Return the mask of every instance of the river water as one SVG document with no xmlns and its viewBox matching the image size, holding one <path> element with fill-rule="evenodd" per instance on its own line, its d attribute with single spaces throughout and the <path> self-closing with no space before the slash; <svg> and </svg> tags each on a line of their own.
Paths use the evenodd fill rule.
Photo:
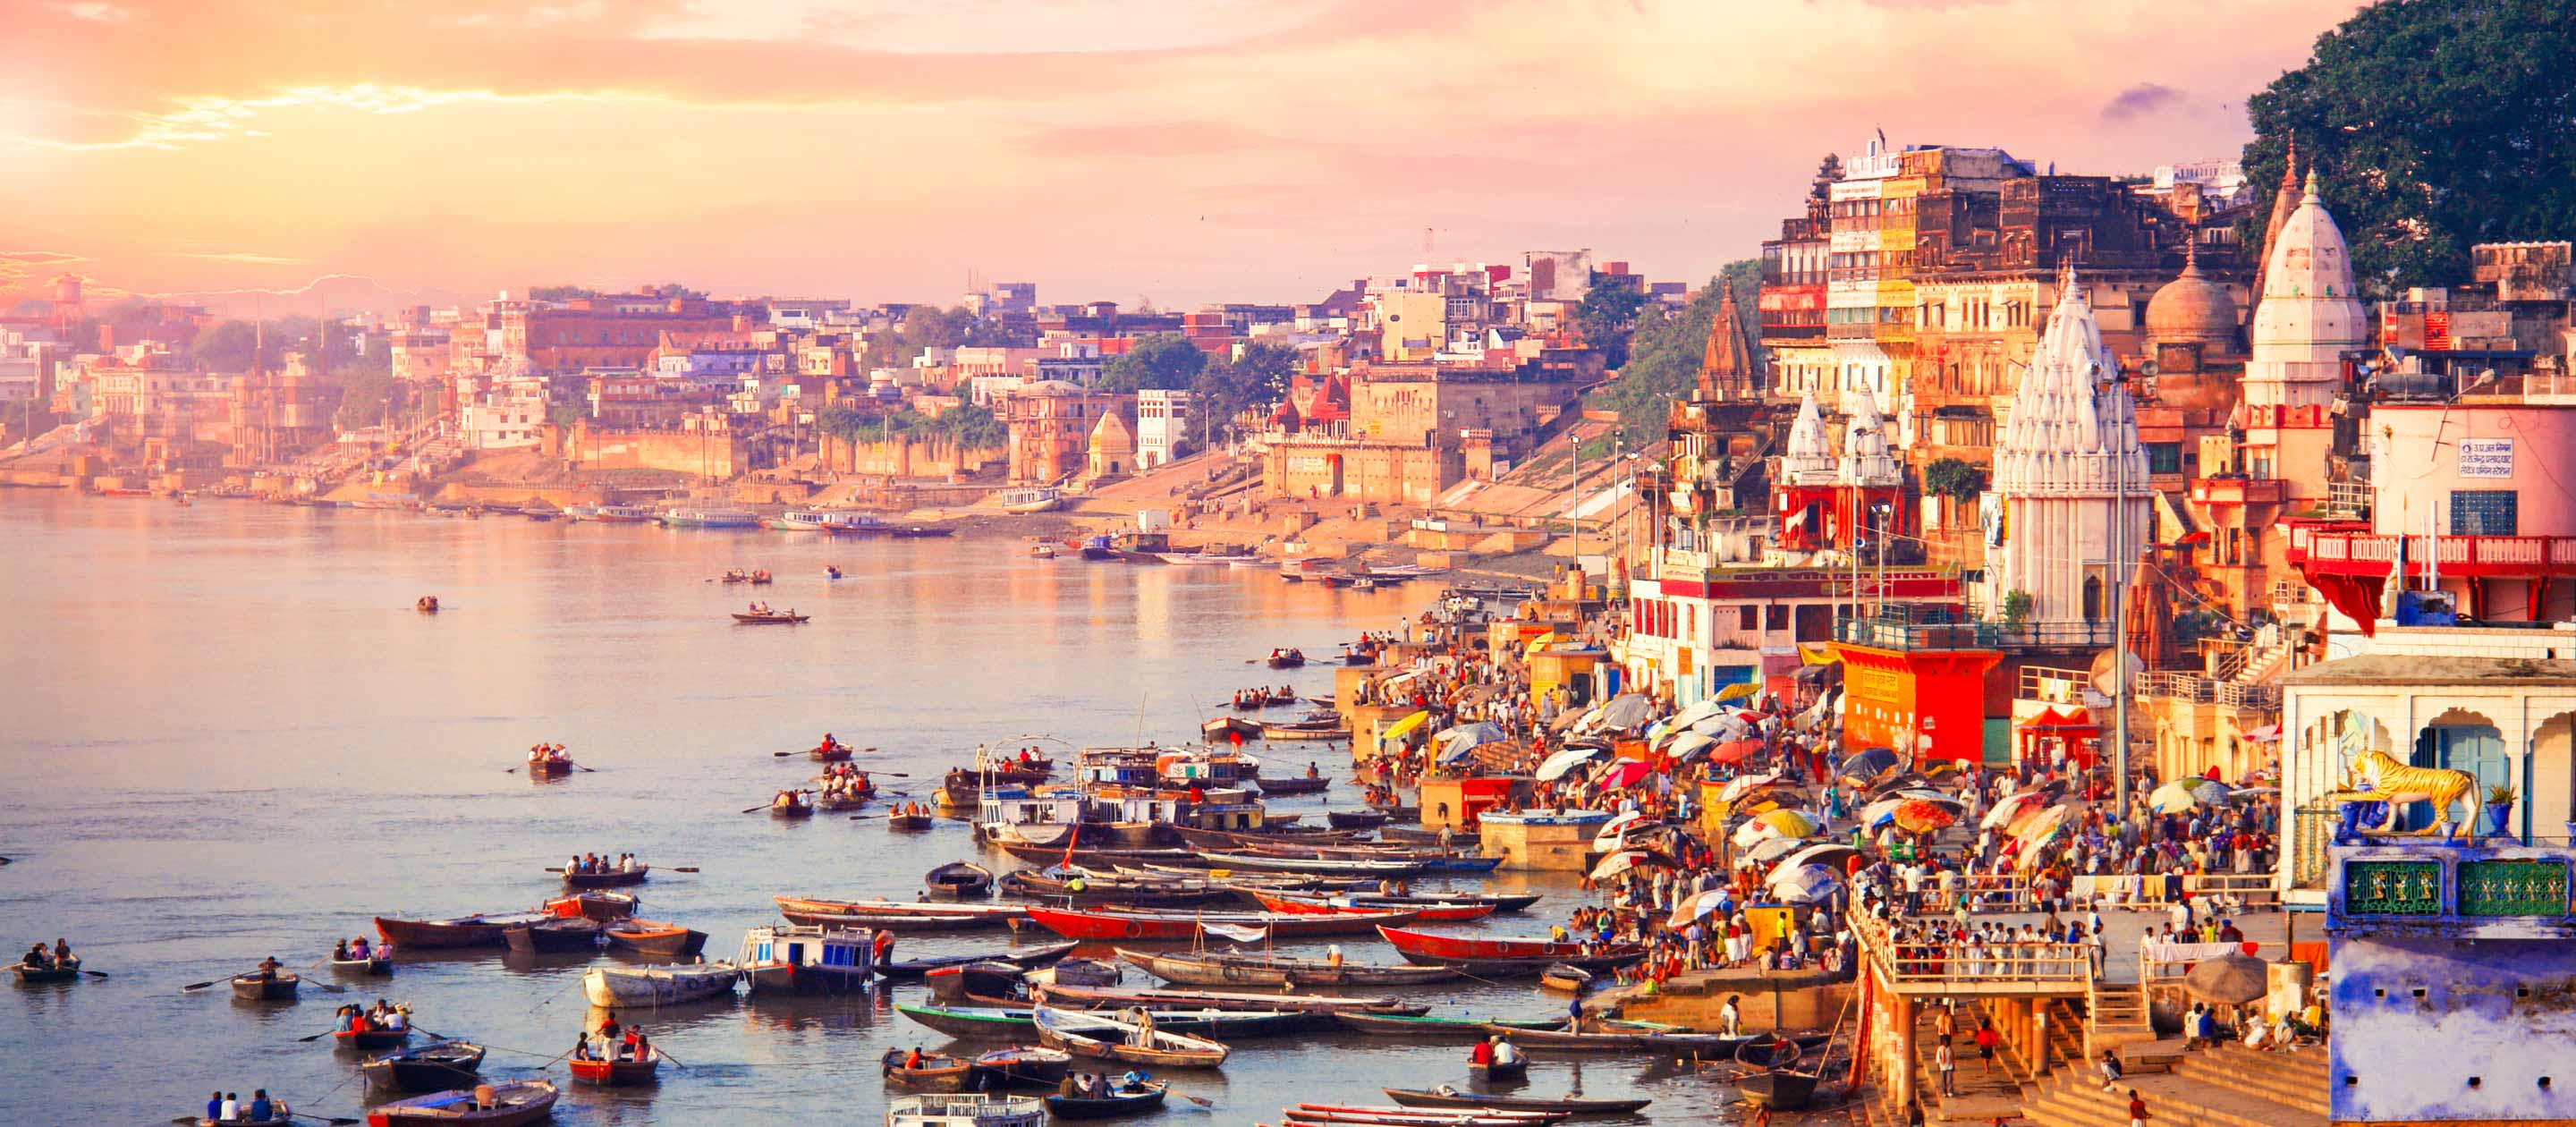
<svg viewBox="0 0 2576 1127">
<path fill-rule="evenodd" d="M 1434 586 L 1357 593 L 1281 582 L 1268 570 L 1124 566 L 1036 560 L 1010 540 L 849 541 L 794 534 L 462 519 L 202 501 L 192 506 L 0 489 L 0 701 L 0 918 L 11 951 L 64 935 L 107 980 L 14 989 L 0 1001 L 0 1123 L 161 1123 L 202 1106 L 207 1091 L 269 1089 L 308 1111 L 351 1116 L 367 1104 L 352 1061 L 296 1038 L 328 1029 L 334 1004 L 382 995 L 413 1005 L 417 1027 L 494 1045 L 484 1075 L 516 1079 L 565 1049 L 584 1020 L 579 958 L 520 965 L 497 955 L 412 961 L 339 997 L 308 986 L 299 1004 L 252 1004 L 180 986 L 245 970 L 268 954 L 301 969 L 380 915 L 448 915 L 525 909 L 557 889 L 543 868 L 579 851 L 625 852 L 701 874 L 657 874 L 642 891 L 646 914 L 710 932 L 709 959 L 731 957 L 745 928 L 775 921 L 773 894 L 912 899 L 931 866 L 977 854 L 962 822 L 914 836 L 837 818 L 790 824 L 739 811 L 812 774 L 801 749 L 826 730 L 877 751 L 864 765 L 912 775 L 917 794 L 980 743 L 1045 732 L 1077 744 L 1184 742 L 1236 687 L 1287 680 L 1309 694 L 1330 691 L 1328 666 L 1278 674 L 1246 660 L 1290 644 L 1316 654 L 1422 606 Z M 681 1066 L 650 1090 L 567 1089 L 557 1122 L 630 1126 L 880 1119 L 888 1097 L 876 1060 L 886 1048 L 947 1043 L 891 1009 L 922 994 L 913 984 L 855 999 L 723 1002 L 635 1014 Z M 1171 1120 L 1217 1124 L 1273 1123 L 1296 1100 L 1383 1102 L 1380 1086 L 1465 1085 L 1464 1049 L 1334 1035 L 1244 1042 L 1222 1072 L 1180 1074 Z M 1652 1095 L 1652 1122 L 1736 1118 L 1723 1087 L 1667 1060 L 1539 1060 L 1524 1094 Z M 1563 1012 L 1562 996 L 1473 984 L 1407 989 L 1441 1013 L 1539 1017 Z M 594 772 L 536 785 L 509 768 L 538 740 L 560 742 Z M 1534 913 L 1491 926 L 1534 934 L 1575 904 L 1570 882 L 1502 876 L 1493 886 L 1548 889 Z M 725 616 L 751 593 L 814 616 L 804 627 L 736 627 Z M 904 957 L 991 948 L 1005 941 L 994 932 L 904 938 Z M 707 582 L 729 567 L 768 568 L 780 578 L 765 590 Z M 1347 782 L 1326 798 L 1280 801 L 1282 811 L 1358 803 Z M 1352 943 L 1354 959 L 1395 962 L 1382 944 Z M 1291 746 L 1273 759 L 1301 765 L 1322 750 Z M 440 595 L 445 614 L 413 613 L 419 595 Z"/>
</svg>

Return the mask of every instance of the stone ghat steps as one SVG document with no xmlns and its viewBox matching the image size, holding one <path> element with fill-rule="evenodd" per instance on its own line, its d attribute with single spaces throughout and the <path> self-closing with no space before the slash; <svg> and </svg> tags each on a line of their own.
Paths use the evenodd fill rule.
<svg viewBox="0 0 2576 1127">
<path fill-rule="evenodd" d="M 2331 1115 L 2330 1070 L 2322 1047 L 2280 1052 L 2264 1052 L 2226 1045 L 2213 1051 L 2196 1052 L 2187 1056 L 2175 1072 L 2181 1077 L 2263 1098 L 2320 1116 Z"/>
<path fill-rule="evenodd" d="M 2114 1092 L 2101 1092 L 2098 1079 L 2072 1074 L 2045 1082 L 2024 1105 L 2024 1116 L 2042 1127 L 2128 1127 L 2126 1092 L 2134 1087 L 2146 1099 L 2153 1119 L 2170 1127 L 2324 1127 L 2327 1117 L 2233 1090 L 2214 1090 L 2201 1083 L 2164 1075 L 2128 1076 Z"/>
</svg>

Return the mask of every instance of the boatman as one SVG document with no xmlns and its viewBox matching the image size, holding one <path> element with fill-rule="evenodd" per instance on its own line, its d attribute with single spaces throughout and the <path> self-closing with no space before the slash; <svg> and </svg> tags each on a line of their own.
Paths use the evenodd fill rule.
<svg viewBox="0 0 2576 1127">
<path fill-rule="evenodd" d="M 1473 1066 L 1484 1066 L 1493 1064 L 1495 1059 L 1495 1043 L 1501 1041 L 1498 1034 L 1483 1040 L 1478 1041 L 1471 1050 L 1469 1063 Z"/>
<path fill-rule="evenodd" d="M 876 934 L 871 947 L 871 966 L 882 967 L 888 963 L 895 943 L 891 930 L 879 929 Z"/>
<path fill-rule="evenodd" d="M 1493 1039 L 1496 1043 L 1493 1052 L 1493 1064 L 1508 1066 L 1518 1063 L 1522 1060 L 1522 1053 L 1510 1042 L 1505 1034 L 1496 1033 Z"/>
</svg>

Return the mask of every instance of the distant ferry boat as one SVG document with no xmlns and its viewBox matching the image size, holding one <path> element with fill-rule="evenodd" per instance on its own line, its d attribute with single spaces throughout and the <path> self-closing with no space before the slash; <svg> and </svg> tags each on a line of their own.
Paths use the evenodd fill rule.
<svg viewBox="0 0 2576 1127">
<path fill-rule="evenodd" d="M 565 509 L 565 517 L 576 522 L 585 521 L 603 523 L 648 523 L 657 519 L 657 514 L 651 509 L 640 506 L 601 505 L 597 506 L 575 506 Z"/>
<path fill-rule="evenodd" d="M 893 528 L 876 515 L 842 511 L 814 513 L 823 528 L 833 533 L 843 535 L 883 535 L 891 532 Z"/>
<path fill-rule="evenodd" d="M 1057 509 L 1062 504 L 1062 495 L 1058 489 L 1041 487 L 1029 487 L 1001 491 L 995 498 L 1006 513 L 1022 514 L 1046 512 Z"/>
<path fill-rule="evenodd" d="M 768 529 L 782 531 L 815 531 L 824 529 L 823 514 L 815 512 L 788 512 L 776 517 L 764 518 L 760 521 L 761 526 Z"/>
<path fill-rule="evenodd" d="M 744 528 L 759 527 L 759 516 L 747 509 L 686 509 L 674 508 L 660 515 L 661 523 L 667 527 L 680 528 Z"/>
</svg>

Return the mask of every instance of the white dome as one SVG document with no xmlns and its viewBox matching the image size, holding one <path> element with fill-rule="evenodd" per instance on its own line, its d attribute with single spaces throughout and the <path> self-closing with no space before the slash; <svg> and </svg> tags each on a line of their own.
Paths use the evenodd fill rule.
<svg viewBox="0 0 2576 1127">
<path fill-rule="evenodd" d="M 2366 340 L 2367 327 L 2345 239 L 2330 213 L 2321 205 L 2313 172 L 2308 178 L 2303 198 L 2268 251 L 2263 290 L 2254 318 L 2253 339 L 2258 348 L 2265 343 L 2359 346 Z"/>
<path fill-rule="evenodd" d="M 1899 467 L 1889 452 L 1883 425 L 1873 394 L 1864 386 L 1857 390 L 1851 417 L 1846 427 L 1845 457 L 1841 467 L 1840 480 L 1842 484 L 1863 487 L 1895 487 L 1900 481 Z"/>
<path fill-rule="evenodd" d="M 1791 429 L 1782 463 L 1783 476 L 1791 484 L 1805 486 L 1832 484 L 1836 478 L 1837 461 L 1828 439 L 1818 405 L 1811 394 L 1802 393 L 1800 409 Z"/>
</svg>

